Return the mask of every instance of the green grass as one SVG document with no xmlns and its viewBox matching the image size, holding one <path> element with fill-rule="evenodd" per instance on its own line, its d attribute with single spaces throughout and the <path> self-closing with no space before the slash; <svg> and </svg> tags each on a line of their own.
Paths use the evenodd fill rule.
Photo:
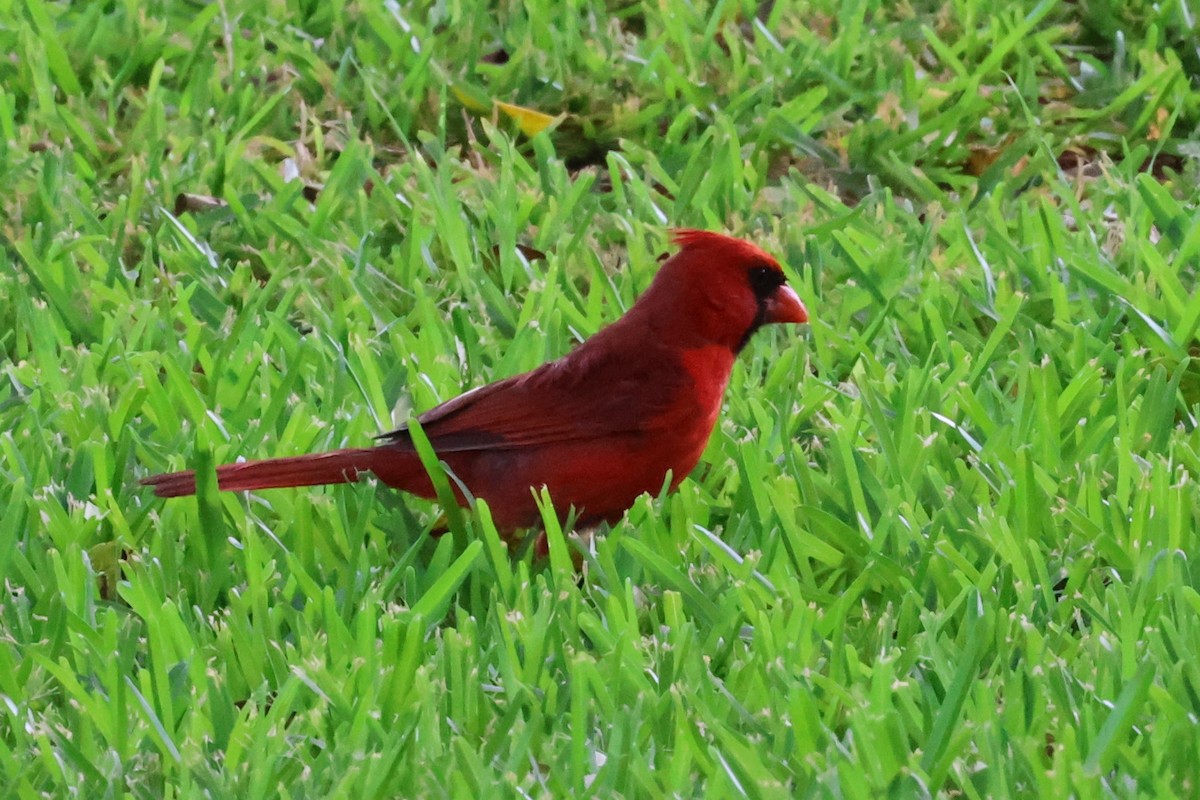
<svg viewBox="0 0 1200 800">
<path fill-rule="evenodd" d="M 687 4 L 434 4 L 108 2 L 0 3 L 0 328 L 0 789 L 9 797 L 737 796 L 1188 797 L 1200 790 L 1200 376 L 1198 331 L 1200 67 L 1194 2 L 886 3 L 876 0 Z M 649 282 L 671 226 L 709 227 L 749 237 L 780 257 L 814 317 L 810 327 L 761 334 L 738 362 L 722 422 L 698 471 L 672 497 L 643 500 L 585 550 L 552 528 L 547 560 L 508 552 L 482 513 L 430 538 L 438 507 L 371 484 L 156 501 L 136 479 L 166 469 L 352 445 L 464 390 L 552 359 L 620 314 Z M 567 118 L 531 139 L 492 99 Z"/>
</svg>

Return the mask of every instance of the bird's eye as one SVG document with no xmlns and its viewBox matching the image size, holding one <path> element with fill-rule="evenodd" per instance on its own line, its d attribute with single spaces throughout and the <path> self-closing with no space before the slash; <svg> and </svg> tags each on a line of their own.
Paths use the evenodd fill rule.
<svg viewBox="0 0 1200 800">
<path fill-rule="evenodd" d="M 785 277 L 780 269 L 766 266 L 752 267 L 749 271 L 749 279 L 751 287 L 756 297 L 763 298 L 771 296 L 777 288 L 785 283 Z"/>
</svg>

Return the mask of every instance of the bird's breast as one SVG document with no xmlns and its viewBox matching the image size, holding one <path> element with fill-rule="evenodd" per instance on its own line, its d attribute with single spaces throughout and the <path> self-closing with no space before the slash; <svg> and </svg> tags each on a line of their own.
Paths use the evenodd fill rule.
<svg viewBox="0 0 1200 800">
<path fill-rule="evenodd" d="M 716 421 L 722 405 L 724 392 L 728 383 L 735 355 L 724 345 L 711 345 L 684 351 L 682 358 L 683 367 L 692 381 L 692 394 L 691 403 L 711 430 Z"/>
<path fill-rule="evenodd" d="M 684 351 L 681 357 L 682 366 L 688 377 L 687 387 L 671 412 L 670 426 L 677 441 L 676 447 L 678 464 L 675 478 L 677 483 L 695 466 L 703 452 L 719 417 L 734 358 L 732 352 L 726 347 L 713 345 Z"/>
</svg>

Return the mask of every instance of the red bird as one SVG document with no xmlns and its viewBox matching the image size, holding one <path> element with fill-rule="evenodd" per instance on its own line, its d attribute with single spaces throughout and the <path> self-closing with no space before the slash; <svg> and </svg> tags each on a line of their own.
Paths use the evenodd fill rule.
<svg viewBox="0 0 1200 800">
<path fill-rule="evenodd" d="M 708 231 L 680 230 L 672 238 L 682 249 L 663 264 L 650 286 L 622 318 L 602 330 L 567 355 L 532 371 L 469 391 L 417 417 L 436 454 L 472 494 L 487 501 L 498 529 L 506 531 L 537 525 L 541 518 L 532 490 L 547 487 L 557 509 L 575 508 L 578 526 L 617 520 L 641 493 L 657 493 L 670 473 L 672 491 L 696 465 L 716 423 L 735 357 L 763 324 L 807 322 L 807 309 L 788 285 L 779 263 L 753 244 Z M 354 482 L 367 471 L 388 485 L 430 499 L 436 494 L 405 427 L 379 437 L 383 443 L 372 447 L 224 465 L 217 469 L 219 489 L 232 491 Z M 194 471 L 157 475 L 144 480 L 161 498 L 195 493 Z"/>
</svg>

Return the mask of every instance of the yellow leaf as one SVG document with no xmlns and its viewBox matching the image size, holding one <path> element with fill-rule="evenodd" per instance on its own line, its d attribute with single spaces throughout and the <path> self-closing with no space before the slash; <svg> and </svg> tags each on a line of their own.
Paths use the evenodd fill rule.
<svg viewBox="0 0 1200 800">
<path fill-rule="evenodd" d="M 503 102 L 496 100 L 495 104 L 500 110 L 516 121 L 519 128 L 526 136 L 532 137 L 564 119 L 566 115 L 561 115 L 556 117 L 531 109 Z"/>
</svg>

